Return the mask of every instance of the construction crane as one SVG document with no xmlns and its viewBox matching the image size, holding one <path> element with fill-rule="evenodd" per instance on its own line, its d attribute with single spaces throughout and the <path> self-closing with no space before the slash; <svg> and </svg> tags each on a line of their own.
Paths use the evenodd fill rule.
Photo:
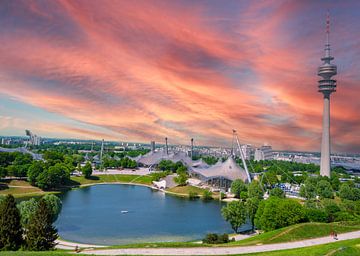
<svg viewBox="0 0 360 256">
<path fill-rule="evenodd" d="M 232 149 L 232 154 L 235 155 L 234 146 L 234 141 L 236 141 L 237 146 L 240 153 L 240 156 L 244 167 L 247 175 L 248 180 L 249 184 L 251 181 L 251 177 L 249 172 L 248 169 L 245 159 L 244 153 L 241 148 L 237 132 L 233 128 L 233 132 Z"/>
</svg>

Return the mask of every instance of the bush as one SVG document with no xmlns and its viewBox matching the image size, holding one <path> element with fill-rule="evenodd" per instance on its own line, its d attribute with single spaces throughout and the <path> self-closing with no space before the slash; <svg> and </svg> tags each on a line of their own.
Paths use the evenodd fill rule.
<svg viewBox="0 0 360 256">
<path fill-rule="evenodd" d="M 335 219 L 336 214 L 342 210 L 340 208 L 335 201 L 328 199 L 325 200 L 323 200 L 323 204 L 326 214 L 327 212 L 328 218 L 328 222 L 333 222 Z"/>
<path fill-rule="evenodd" d="M 207 234 L 205 238 L 202 241 L 207 244 L 219 244 L 228 243 L 230 241 L 229 238 L 228 234 L 225 234 L 219 235 L 215 233 L 209 233 L 211 234 Z"/>
<path fill-rule="evenodd" d="M 179 176 L 174 177 L 175 184 L 176 183 L 180 186 L 184 186 L 188 183 L 185 182 L 187 182 L 187 178 L 188 178 L 186 174 L 182 173 L 181 173 L 179 174 L 177 175 Z"/>
<path fill-rule="evenodd" d="M 304 209 L 302 205 L 296 201 L 292 199 L 282 199 L 275 197 L 271 197 L 267 200 L 261 201 L 255 216 L 255 225 L 260 229 L 265 231 L 269 231 L 299 223 L 305 220 L 305 214 Z"/>
<path fill-rule="evenodd" d="M 312 208 L 308 208 L 306 209 L 305 210 L 305 215 L 307 220 L 311 222 L 324 222 L 324 223 L 328 221 L 328 217 L 327 213 L 324 210 L 320 209 Z"/>
<path fill-rule="evenodd" d="M 234 180 L 231 185 L 231 193 L 233 193 L 234 194 L 236 198 L 241 198 L 241 194 L 243 196 L 245 196 L 245 194 L 241 192 L 245 192 L 247 195 L 247 187 L 245 183 L 242 180 L 238 179 L 236 180 Z"/>
<path fill-rule="evenodd" d="M 90 178 L 92 174 L 93 170 L 92 169 L 91 163 L 89 162 L 87 162 L 83 168 L 82 166 L 82 170 L 81 168 L 83 174 L 86 179 Z"/>
<path fill-rule="evenodd" d="M 202 199 L 206 201 L 208 200 L 212 200 L 213 199 L 212 196 L 212 192 L 208 190 L 206 190 L 203 192 L 203 196 Z"/>
<path fill-rule="evenodd" d="M 338 222 L 341 221 L 354 221 L 358 219 L 353 215 L 350 214 L 350 213 L 343 211 L 339 212 L 337 212 L 334 216 L 334 221 Z"/>
<path fill-rule="evenodd" d="M 198 193 L 193 191 L 189 191 L 189 196 L 188 194 L 189 198 L 189 199 L 194 200 L 192 199 L 197 199 L 199 197 Z"/>
<path fill-rule="evenodd" d="M 165 176 L 169 175 L 169 172 L 163 171 L 159 172 L 154 172 L 149 175 L 152 177 L 152 181 L 158 181 L 162 178 L 167 177 Z"/>
<path fill-rule="evenodd" d="M 270 196 L 281 198 L 285 198 L 285 192 L 280 188 L 275 188 L 271 190 L 270 191 Z"/>
</svg>

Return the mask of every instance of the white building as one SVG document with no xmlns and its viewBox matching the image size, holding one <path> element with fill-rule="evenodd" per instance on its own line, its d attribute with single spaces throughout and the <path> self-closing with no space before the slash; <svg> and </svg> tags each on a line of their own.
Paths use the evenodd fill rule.
<svg viewBox="0 0 360 256">
<path fill-rule="evenodd" d="M 250 160 L 251 158 L 251 154 L 252 148 L 250 144 L 243 144 L 245 145 L 241 145 L 241 149 L 245 160 Z"/>
<path fill-rule="evenodd" d="M 29 136 L 29 141 L 27 142 L 31 145 L 40 145 L 41 143 L 41 137 L 36 135 L 37 134 L 33 134 L 30 130 L 25 130 L 27 136 Z"/>
<path fill-rule="evenodd" d="M 260 148 L 257 148 L 255 151 L 254 159 L 255 161 L 266 160 L 272 160 L 273 158 L 272 146 L 265 145 Z"/>
</svg>

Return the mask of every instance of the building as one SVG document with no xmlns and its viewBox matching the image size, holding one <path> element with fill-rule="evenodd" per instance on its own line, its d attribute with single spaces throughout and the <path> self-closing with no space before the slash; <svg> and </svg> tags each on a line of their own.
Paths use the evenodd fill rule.
<svg viewBox="0 0 360 256">
<path fill-rule="evenodd" d="M 27 142 L 31 145 L 33 145 L 37 146 L 41 144 L 41 137 L 35 134 L 34 134 L 29 130 L 25 130 L 26 135 L 29 136 L 29 141 Z"/>
<path fill-rule="evenodd" d="M 255 161 L 266 160 L 272 160 L 273 158 L 273 154 L 272 147 L 268 145 L 265 145 L 260 148 L 255 149 L 254 158 Z"/>
<path fill-rule="evenodd" d="M 154 152 L 156 147 L 155 142 L 156 141 L 151 141 L 151 146 L 150 147 L 152 152 Z"/>
<path fill-rule="evenodd" d="M 203 167 L 199 164 L 197 167 L 193 167 L 189 169 L 190 175 L 199 179 L 204 183 L 216 188 L 222 189 L 226 191 L 231 187 L 231 184 L 234 180 L 239 179 L 243 180 L 245 182 L 249 182 L 247 174 L 245 170 L 237 164 L 233 157 L 229 157 L 225 162 L 220 161 L 214 165 L 209 167 Z"/>
<path fill-rule="evenodd" d="M 251 145 L 247 144 L 243 144 L 245 145 L 241 145 L 241 149 L 245 160 L 250 160 L 251 158 L 251 153 L 252 149 Z"/>
<path fill-rule="evenodd" d="M 318 69 L 318 74 L 322 79 L 318 81 L 318 91 L 323 94 L 324 104 L 323 110 L 322 131 L 321 155 L 320 166 L 320 175 L 330 177 L 330 97 L 331 93 L 336 92 L 336 80 L 333 80 L 331 77 L 337 74 L 337 66 L 330 62 L 335 58 L 331 56 L 330 51 L 329 35 L 330 31 L 329 27 L 330 25 L 330 19 L 328 13 L 326 23 L 326 33 L 325 56 L 320 59 L 324 62 Z"/>
</svg>

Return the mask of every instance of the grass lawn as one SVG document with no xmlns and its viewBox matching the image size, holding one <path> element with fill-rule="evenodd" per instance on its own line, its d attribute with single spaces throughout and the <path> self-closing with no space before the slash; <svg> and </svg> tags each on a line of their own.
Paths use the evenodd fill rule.
<svg viewBox="0 0 360 256">
<path fill-rule="evenodd" d="M 9 251 L 3 251 L 1 253 L 0 252 L 1 256 L 20 256 L 24 255 L 29 256 L 38 256 L 36 255 L 43 256 L 65 256 L 74 255 L 78 255 L 78 254 L 66 252 L 67 251 L 51 251 L 39 252 L 21 251 L 17 251 L 13 252 Z"/>
<path fill-rule="evenodd" d="M 24 180 L 8 180 L 0 182 L 0 187 L 3 189 L 0 189 L 0 195 L 3 195 L 12 194 L 16 197 L 21 197 L 21 196 L 30 194 L 36 196 L 37 196 L 45 194 L 47 193 L 38 188 L 33 186 L 28 182 Z M 16 187 L 10 187 L 12 186 L 18 186 Z"/>
<path fill-rule="evenodd" d="M 360 222 L 344 222 L 342 223 L 306 223 L 298 224 L 291 226 L 257 235 L 250 238 L 230 243 L 232 245 L 251 245 L 264 244 L 277 243 L 288 242 L 307 239 L 316 238 L 330 235 L 330 232 L 333 231 L 340 233 L 355 231 L 360 229 Z"/>
<path fill-rule="evenodd" d="M 112 174 L 108 175 L 104 174 L 105 175 L 92 176 L 88 179 L 82 176 L 76 177 L 71 177 L 71 180 L 75 183 L 77 183 L 81 185 L 99 183 L 114 182 L 135 183 L 150 185 L 153 178 L 147 175 L 146 176 L 136 175 L 116 174 Z"/>
<path fill-rule="evenodd" d="M 205 190 L 205 189 L 200 188 L 192 186 L 186 185 L 188 186 L 179 186 L 168 189 L 166 190 L 170 192 L 177 193 L 187 195 L 190 193 L 188 192 L 195 192 L 199 194 L 197 195 L 202 195 Z"/>
<path fill-rule="evenodd" d="M 242 254 L 242 256 L 297 256 L 301 255 L 312 256 L 317 256 L 321 255 L 330 256 L 353 256 L 360 255 L 360 239 L 352 239 L 354 240 L 349 240 L 336 242 L 327 244 L 308 247 L 288 250 L 258 253 L 246 254 Z"/>
<path fill-rule="evenodd" d="M 211 245 L 213 244 L 202 244 L 191 242 L 169 242 L 147 243 L 143 243 L 112 246 L 108 248 L 144 248 L 175 247 L 179 248 L 184 247 L 218 247 L 241 246 L 245 246 L 261 244 L 267 244 L 287 242 L 314 238 L 328 236 L 331 230 L 333 230 L 340 234 L 341 233 L 360 230 L 360 222 L 348 222 L 344 223 L 309 223 L 297 224 L 292 226 L 261 234 L 246 239 L 225 244 Z"/>
<path fill-rule="evenodd" d="M 148 175 L 144 176 L 138 175 L 132 175 L 118 174 L 114 175 L 113 174 L 109 175 L 92 176 L 88 179 L 86 179 L 82 176 L 76 177 L 71 177 L 71 186 L 75 186 L 99 183 L 116 182 L 131 183 L 138 184 L 151 185 L 152 177 Z M 32 185 L 28 182 L 23 180 L 10 180 L 8 181 L 0 182 L 0 195 L 13 194 L 17 198 L 25 198 L 38 197 L 50 193 L 58 193 L 61 191 L 44 191 Z M 15 186 L 17 187 L 10 187 Z"/>
<path fill-rule="evenodd" d="M 243 256 L 296 256 L 300 255 L 313 256 L 323 255 L 340 256 L 351 256 L 360 255 L 360 239 L 352 239 L 354 240 L 341 241 L 327 244 L 295 249 L 267 252 L 247 254 L 240 254 Z M 19 256 L 23 255 L 28 256 L 33 256 L 37 255 L 44 256 L 56 256 L 77 255 L 63 251 L 36 252 L 17 251 L 16 252 L 1 252 L 1 256 Z"/>
</svg>

